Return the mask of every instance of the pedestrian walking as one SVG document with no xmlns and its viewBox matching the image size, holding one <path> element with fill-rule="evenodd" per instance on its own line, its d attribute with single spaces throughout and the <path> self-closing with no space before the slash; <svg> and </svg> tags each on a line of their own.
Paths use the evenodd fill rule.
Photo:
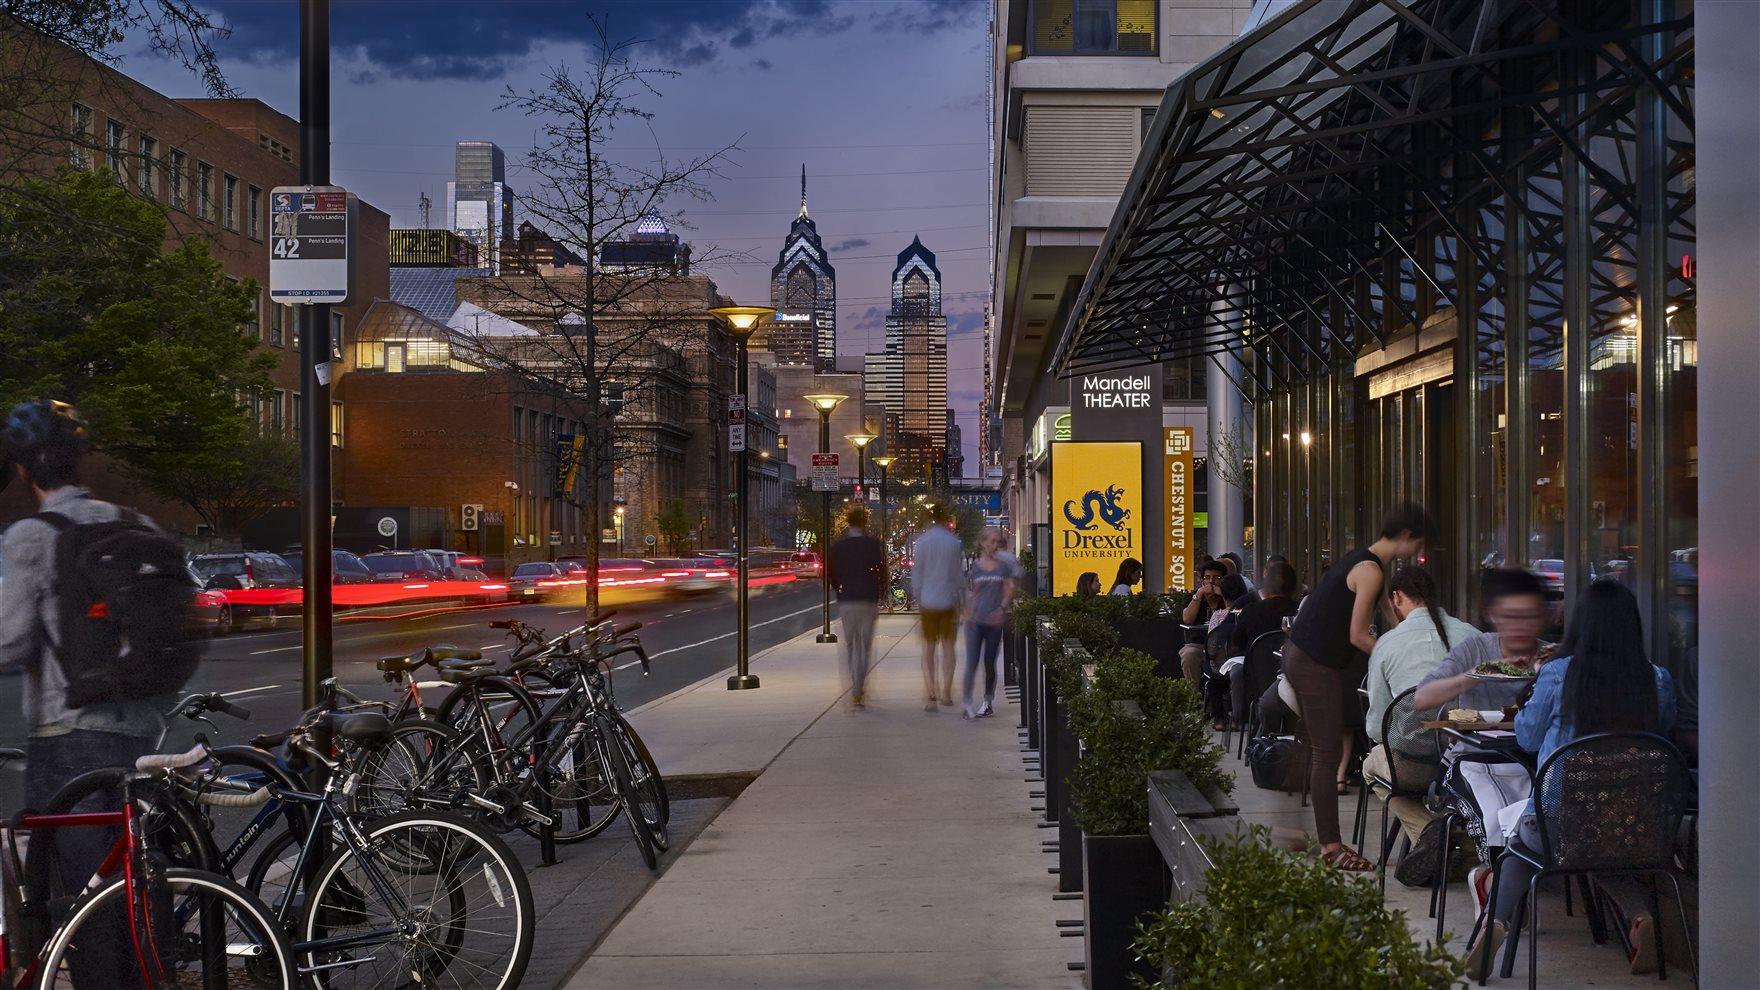
<svg viewBox="0 0 1760 990">
<path fill-rule="evenodd" d="M 1343 769 L 1363 713 L 1354 693 L 1364 674 L 1351 672 L 1374 647 L 1377 638 L 1372 628 L 1382 597 L 1385 569 L 1395 560 L 1420 553 L 1433 526 L 1425 510 L 1409 503 L 1388 515 L 1374 543 L 1350 552 L 1323 576 L 1288 635 L 1282 662 L 1284 676 L 1296 695 L 1309 738 L 1309 785 L 1320 855 L 1341 870 L 1359 872 L 1374 868 L 1369 861 L 1341 842 L 1337 799 L 1345 787 Z"/>
<path fill-rule="evenodd" d="M 967 582 L 969 609 L 966 631 L 967 661 L 963 677 L 962 701 L 966 720 L 993 715 L 997 663 L 1008 613 L 1015 596 L 1020 575 L 1018 565 L 1002 552 L 1003 538 L 1001 530 L 987 527 L 979 538 L 981 555 L 973 564 Z M 984 670 L 985 692 L 982 706 L 974 706 L 974 686 L 977 669 L 981 662 Z"/>
<path fill-rule="evenodd" d="M 0 425 L 0 487 L 15 479 L 28 488 L 40 511 L 7 527 L 0 543 L 7 570 L 0 588 L 0 670 L 23 670 L 23 711 L 27 732 L 26 803 L 41 809 L 66 782 L 92 769 L 127 766 L 156 748 L 164 711 L 200 661 L 200 645 L 189 641 L 188 617 L 195 590 L 179 546 L 139 515 L 93 497 L 77 483 L 87 441 L 87 428 L 71 404 L 38 400 L 17 405 Z M 55 835 L 65 895 L 77 894 L 113 840 L 100 829 L 71 829 Z M 94 795 L 74 810 L 117 810 L 122 799 L 119 791 Z"/>
<path fill-rule="evenodd" d="M 963 590 L 962 541 L 949 529 L 950 513 L 945 505 L 934 501 L 927 506 L 929 522 L 915 540 L 911 574 L 912 586 L 920 611 L 923 641 L 923 672 L 926 698 L 925 711 L 937 711 L 937 705 L 952 706 L 957 618 Z M 941 672 L 937 678 L 936 659 L 938 651 L 942 659 Z"/>
<path fill-rule="evenodd" d="M 866 507 L 854 504 L 845 512 L 846 527 L 842 536 L 832 544 L 828 557 L 829 579 L 837 595 L 838 615 L 843 631 L 843 657 L 846 687 L 850 690 L 852 708 L 865 708 L 867 676 L 872 666 L 872 646 L 881 593 L 887 585 L 887 568 L 884 549 L 879 540 L 866 532 L 870 517 Z"/>
</svg>

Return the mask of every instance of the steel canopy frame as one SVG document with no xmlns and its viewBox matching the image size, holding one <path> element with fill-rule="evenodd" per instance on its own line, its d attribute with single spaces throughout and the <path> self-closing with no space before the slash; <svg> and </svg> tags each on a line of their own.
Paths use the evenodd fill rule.
<svg viewBox="0 0 1760 990">
<path fill-rule="evenodd" d="M 1505 292 L 1503 260 L 1476 235 L 1486 225 L 1517 221 L 1547 271 L 1521 274 L 1547 298 L 1531 300 L 1527 321 L 1542 337 L 1562 319 L 1570 295 L 1545 285 L 1566 275 L 1563 245 L 1591 244 L 1593 262 L 1571 269 L 1591 313 L 1605 313 L 1635 290 L 1609 249 L 1636 233 L 1638 189 L 1589 147 L 1590 137 L 1617 129 L 1643 91 L 1691 126 L 1690 18 L 1662 21 L 1627 4 L 1585 4 L 1572 0 L 1466 3 L 1449 0 L 1307 0 L 1291 7 L 1171 84 L 1117 210 L 1053 351 L 1052 367 L 1061 375 L 1196 356 L 1240 355 L 1247 373 L 1240 385 L 1250 398 L 1317 373 L 1402 329 L 1421 324 L 1427 308 L 1458 305 L 1456 273 L 1465 267 L 1493 297 Z M 1571 210 L 1555 163 L 1563 158 L 1587 183 Z M 1425 258 L 1439 238 L 1454 244 L 1454 259 Z M 1567 227 L 1567 214 L 1624 219 Z M 1520 141 L 1505 135 L 1514 120 Z"/>
</svg>

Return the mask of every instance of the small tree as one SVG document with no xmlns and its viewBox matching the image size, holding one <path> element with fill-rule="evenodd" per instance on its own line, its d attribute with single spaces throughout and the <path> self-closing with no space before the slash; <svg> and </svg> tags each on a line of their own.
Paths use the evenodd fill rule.
<svg viewBox="0 0 1760 990">
<path fill-rule="evenodd" d="M 689 540 L 691 521 L 683 501 L 676 499 L 668 502 L 654 520 L 660 539 L 664 539 L 673 555 L 682 553 Z"/>
<path fill-rule="evenodd" d="M 653 116 L 642 101 L 659 97 L 658 82 L 678 75 L 677 71 L 644 67 L 633 60 L 640 41 L 612 39 L 605 18 L 594 17 L 589 57 L 579 70 L 561 64 L 549 69 L 540 88 L 507 91 L 499 109 L 518 111 L 535 121 L 538 136 L 524 163 L 531 181 L 519 204 L 544 232 L 584 260 L 583 266 L 513 265 L 508 272 L 490 280 L 486 309 L 511 313 L 540 334 L 510 338 L 493 332 L 478 336 L 482 361 L 516 373 L 525 388 L 548 398 L 567 418 L 586 425 L 578 459 L 582 486 L 557 494 L 589 512 L 594 529 L 602 523 L 603 481 L 612 462 L 642 453 L 641 430 L 610 430 L 606 386 L 613 385 L 633 411 L 656 401 L 682 371 L 684 350 L 693 336 L 721 335 L 709 327 L 708 301 L 680 283 L 676 266 L 628 266 L 601 274 L 597 269 L 605 244 L 630 239 L 642 222 L 681 200 L 711 199 L 706 183 L 738 146 L 731 144 L 701 156 L 673 159 L 656 147 L 643 162 L 615 156 L 610 141 L 621 126 L 646 124 Z M 598 611 L 597 581 L 588 580 L 585 607 L 590 615 Z M 598 543 L 587 544 L 588 572 L 597 575 Z M 696 254 L 698 265 L 716 255 L 711 249 Z"/>
</svg>

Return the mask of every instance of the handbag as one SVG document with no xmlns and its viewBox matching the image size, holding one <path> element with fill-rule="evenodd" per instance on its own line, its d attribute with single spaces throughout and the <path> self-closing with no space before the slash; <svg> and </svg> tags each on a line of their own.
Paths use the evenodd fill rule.
<svg viewBox="0 0 1760 990">
<path fill-rule="evenodd" d="M 1303 780 L 1308 768 L 1307 749 L 1292 735 L 1263 735 L 1252 740 L 1247 746 L 1246 761 L 1256 787 L 1293 793 L 1301 789 Z"/>
</svg>

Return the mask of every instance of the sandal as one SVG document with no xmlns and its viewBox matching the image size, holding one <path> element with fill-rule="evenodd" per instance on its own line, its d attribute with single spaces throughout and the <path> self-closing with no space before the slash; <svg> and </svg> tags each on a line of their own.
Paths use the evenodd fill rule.
<svg viewBox="0 0 1760 990">
<path fill-rule="evenodd" d="M 1345 796 L 1350 794 L 1352 785 L 1349 780 L 1337 780 L 1337 793 L 1341 796 Z"/>
<path fill-rule="evenodd" d="M 1374 869 L 1373 864 L 1348 846 L 1341 846 L 1336 849 L 1321 854 L 1320 858 L 1340 871 L 1353 873 L 1368 872 Z"/>
</svg>

